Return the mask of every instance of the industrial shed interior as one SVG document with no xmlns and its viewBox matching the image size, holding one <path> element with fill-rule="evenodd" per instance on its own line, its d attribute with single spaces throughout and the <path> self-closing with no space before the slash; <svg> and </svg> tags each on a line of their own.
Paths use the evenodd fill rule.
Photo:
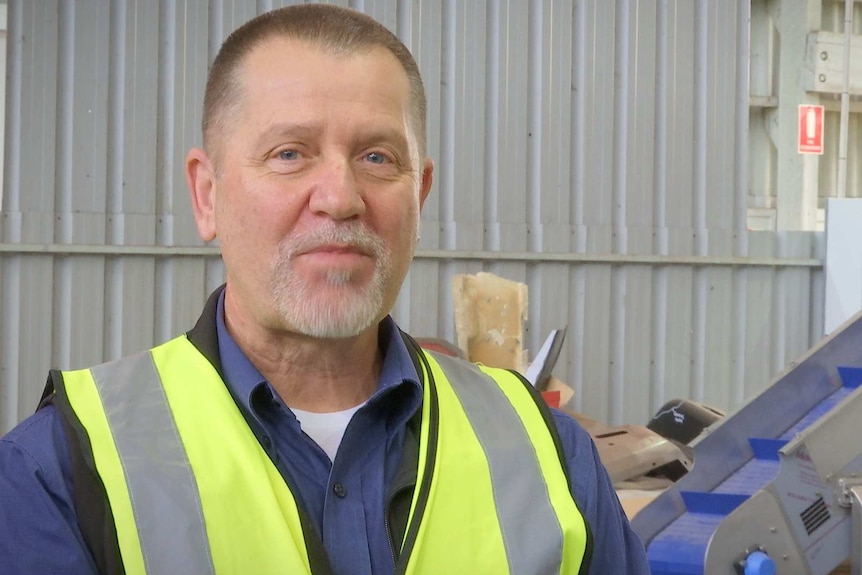
<svg viewBox="0 0 862 575">
<path fill-rule="evenodd" d="M 436 161 L 435 183 L 422 214 L 421 243 L 392 315 L 408 333 L 469 355 L 468 336 L 495 342 L 484 319 L 464 327 L 484 289 L 513 298 L 503 331 L 517 347 L 514 367 L 537 369 L 563 408 L 576 413 L 597 441 L 656 574 L 803 573 L 824 574 L 862 568 L 862 450 L 857 438 L 862 404 L 862 205 L 862 1 L 845 0 L 338 0 L 371 15 L 397 34 L 416 56 L 428 96 L 428 152 Z M 148 348 L 192 327 L 208 294 L 225 280 L 217 245 L 203 245 L 194 227 L 182 166 L 186 149 L 200 144 L 200 118 L 207 67 L 227 33 L 260 12 L 287 3 L 276 0 L 12 0 L 0 4 L 0 41 L 6 77 L 0 209 L 0 436 L 37 406 L 49 367 L 82 368 Z M 686 417 L 697 429 L 681 438 Z M 630 447 L 608 440 L 630 436 Z"/>
</svg>

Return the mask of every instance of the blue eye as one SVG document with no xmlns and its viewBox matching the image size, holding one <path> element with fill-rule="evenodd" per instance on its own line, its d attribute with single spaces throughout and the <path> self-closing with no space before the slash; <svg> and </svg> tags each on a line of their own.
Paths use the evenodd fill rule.
<svg viewBox="0 0 862 575">
<path fill-rule="evenodd" d="M 382 164 L 386 162 L 387 158 L 382 154 L 375 152 L 373 152 L 366 155 L 366 159 L 370 162 L 376 164 Z"/>
<path fill-rule="evenodd" d="M 281 160 L 292 160 L 298 158 L 298 153 L 294 150 L 283 150 L 278 153 L 278 158 Z"/>
</svg>

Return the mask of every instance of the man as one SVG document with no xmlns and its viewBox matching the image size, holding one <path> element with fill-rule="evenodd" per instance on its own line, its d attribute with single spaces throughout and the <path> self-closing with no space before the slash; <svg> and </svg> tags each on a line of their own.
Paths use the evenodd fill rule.
<svg viewBox="0 0 862 575">
<path fill-rule="evenodd" d="M 425 155 L 425 96 L 416 64 L 406 48 L 385 28 L 357 12 L 329 6 L 302 5 L 270 12 L 247 23 L 227 39 L 209 72 L 203 118 L 204 148 L 189 151 L 185 167 L 198 230 L 204 241 L 219 239 L 227 276 L 190 332 L 145 353 L 85 370 L 51 373 L 42 407 L 3 439 L 0 449 L 0 565 L 5 573 L 335 573 L 339 574 L 440 573 L 584 573 L 621 575 L 648 572 L 643 549 L 628 524 L 587 434 L 568 416 L 548 410 L 518 375 L 423 352 L 388 316 L 412 258 L 417 239 L 420 209 L 431 187 L 433 164 Z"/>
</svg>

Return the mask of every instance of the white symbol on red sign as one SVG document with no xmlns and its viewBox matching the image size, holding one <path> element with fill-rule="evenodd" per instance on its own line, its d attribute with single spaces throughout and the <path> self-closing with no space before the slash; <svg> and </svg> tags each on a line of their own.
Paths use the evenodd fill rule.
<svg viewBox="0 0 862 575">
<path fill-rule="evenodd" d="M 799 105 L 799 112 L 798 135 L 798 152 L 801 154 L 823 154 L 823 127 L 824 107 L 820 105 Z"/>
</svg>

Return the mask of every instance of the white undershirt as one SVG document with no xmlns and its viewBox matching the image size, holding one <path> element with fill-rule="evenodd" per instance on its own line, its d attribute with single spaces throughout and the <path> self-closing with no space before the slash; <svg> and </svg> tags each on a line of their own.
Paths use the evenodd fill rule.
<svg viewBox="0 0 862 575">
<path fill-rule="evenodd" d="M 354 413 L 364 405 L 364 403 L 342 411 L 322 413 L 309 412 L 291 408 L 305 433 L 323 449 L 331 461 L 334 461 L 338 449 L 346 429 Z"/>
</svg>

